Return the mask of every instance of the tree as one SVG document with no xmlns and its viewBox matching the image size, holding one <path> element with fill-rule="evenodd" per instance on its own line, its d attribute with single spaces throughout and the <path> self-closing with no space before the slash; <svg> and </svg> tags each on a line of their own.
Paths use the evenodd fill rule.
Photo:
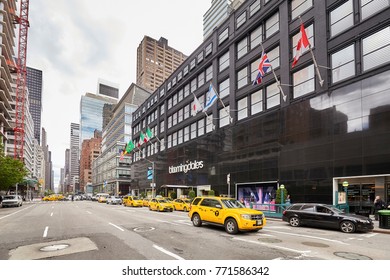
<svg viewBox="0 0 390 280">
<path fill-rule="evenodd" d="M 191 199 L 195 198 L 196 195 L 195 192 L 196 191 L 190 190 L 188 194 L 189 198 Z"/>
<path fill-rule="evenodd" d="M 209 190 L 208 195 L 211 196 L 215 196 L 215 191 L 213 190 Z"/>
<path fill-rule="evenodd" d="M 277 189 L 276 194 L 275 203 L 277 204 L 281 204 L 282 200 L 281 202 L 282 194 L 282 188 L 278 188 L 280 189 Z M 286 201 L 287 195 L 288 197 L 288 192 L 286 188 L 284 188 L 283 191 L 283 203 L 287 202 Z"/>
<path fill-rule="evenodd" d="M 11 187 L 16 185 L 16 183 L 22 183 L 24 178 L 29 174 L 25 167 L 23 163 L 19 160 L 14 159 L 11 157 L 4 155 L 4 148 L 1 139 L 0 140 L 0 190 L 7 190 Z"/>
</svg>

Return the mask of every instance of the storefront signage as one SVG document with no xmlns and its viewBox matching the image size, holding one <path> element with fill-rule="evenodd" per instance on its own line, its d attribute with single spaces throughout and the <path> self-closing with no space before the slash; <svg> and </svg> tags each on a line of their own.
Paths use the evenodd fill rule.
<svg viewBox="0 0 390 280">
<path fill-rule="evenodd" d="M 203 161 L 198 161 L 194 160 L 196 161 L 191 161 L 184 164 L 181 164 L 177 166 L 170 166 L 169 169 L 169 174 L 182 172 L 186 173 L 191 170 L 195 170 L 200 169 L 204 167 Z"/>
</svg>

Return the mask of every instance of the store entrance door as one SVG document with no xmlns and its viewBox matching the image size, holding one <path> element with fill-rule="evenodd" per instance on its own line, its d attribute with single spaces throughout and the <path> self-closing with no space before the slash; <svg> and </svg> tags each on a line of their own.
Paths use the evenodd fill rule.
<svg viewBox="0 0 390 280">
<path fill-rule="evenodd" d="M 372 213 L 375 196 L 375 184 L 352 184 L 348 186 L 347 193 L 347 197 L 349 208 L 350 213 L 361 213 L 369 211 L 370 215 Z"/>
</svg>

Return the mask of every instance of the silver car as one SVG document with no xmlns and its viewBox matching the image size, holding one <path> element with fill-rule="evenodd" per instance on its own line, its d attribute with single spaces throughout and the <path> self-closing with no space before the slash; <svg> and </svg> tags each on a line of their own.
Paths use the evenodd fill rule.
<svg viewBox="0 0 390 280">
<path fill-rule="evenodd" d="M 18 207 L 22 206 L 23 202 L 22 197 L 19 195 L 6 195 L 3 197 L 2 206 L 3 207 L 11 207 L 15 206 Z"/>
<path fill-rule="evenodd" d="M 122 203 L 122 199 L 119 197 L 114 196 L 110 196 L 109 198 L 108 196 L 106 203 L 109 204 L 116 204 L 121 205 Z"/>
</svg>

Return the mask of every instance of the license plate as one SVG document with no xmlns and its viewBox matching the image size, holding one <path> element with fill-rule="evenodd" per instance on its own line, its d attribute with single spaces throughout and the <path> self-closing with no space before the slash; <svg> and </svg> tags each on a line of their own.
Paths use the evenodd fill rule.
<svg viewBox="0 0 390 280">
<path fill-rule="evenodd" d="M 256 220 L 256 225 L 258 226 L 263 224 L 262 220 Z"/>
</svg>

